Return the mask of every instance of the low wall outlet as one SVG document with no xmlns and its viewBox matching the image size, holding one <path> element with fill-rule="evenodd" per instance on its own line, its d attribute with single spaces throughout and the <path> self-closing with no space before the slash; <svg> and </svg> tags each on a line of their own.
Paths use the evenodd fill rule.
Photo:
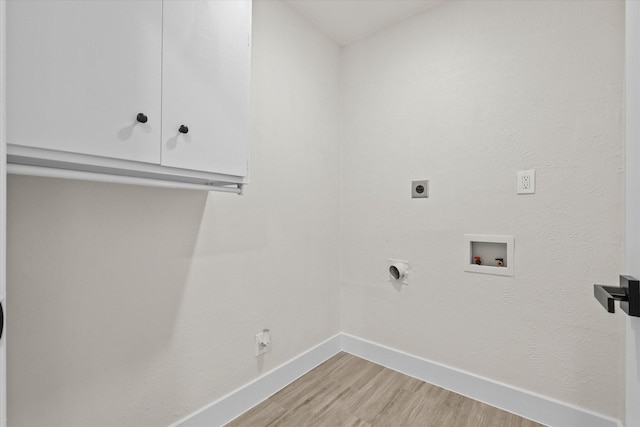
<svg viewBox="0 0 640 427">
<path fill-rule="evenodd" d="M 255 335 L 255 353 L 256 357 L 265 354 L 269 349 L 271 345 L 270 336 L 270 329 L 265 329 L 261 332 Z"/>
</svg>

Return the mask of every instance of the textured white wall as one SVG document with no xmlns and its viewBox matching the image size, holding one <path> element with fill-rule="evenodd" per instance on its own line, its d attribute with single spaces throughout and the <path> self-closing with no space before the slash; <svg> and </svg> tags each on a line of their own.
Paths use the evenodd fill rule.
<svg viewBox="0 0 640 427">
<path fill-rule="evenodd" d="M 622 315 L 608 315 L 592 296 L 592 283 L 616 284 L 623 267 L 624 159 L 623 130 L 624 2 L 618 1 L 463 1 L 449 2 L 346 48 L 343 53 L 344 127 L 342 153 L 341 243 L 342 331 L 442 363 L 616 417 L 622 414 Z M 464 233 L 515 235 L 515 277 L 504 277 L 463 272 Z M 387 258 L 408 259 L 415 270 L 409 286 L 399 292 L 387 282 Z M 516 196 L 516 171 L 535 168 L 538 182 L 535 195 Z M 410 200 L 410 180 L 430 179 L 431 198 Z"/>
<path fill-rule="evenodd" d="M 303 20 L 283 2 L 254 2 L 251 161 L 251 183 L 242 197 L 226 194 L 179 191 L 11 176 L 9 187 L 9 263 L 8 292 L 11 303 L 9 334 L 9 425 L 22 427 L 155 426 L 170 424 L 339 332 L 338 231 L 339 154 L 338 149 L 339 47 Z M 254 335 L 266 327 L 272 329 L 272 350 L 262 361 L 254 357 Z"/>
</svg>

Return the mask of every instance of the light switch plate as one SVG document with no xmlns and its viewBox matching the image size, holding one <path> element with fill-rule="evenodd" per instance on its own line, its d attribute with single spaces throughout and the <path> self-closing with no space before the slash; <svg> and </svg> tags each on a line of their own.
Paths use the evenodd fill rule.
<svg viewBox="0 0 640 427">
<path fill-rule="evenodd" d="M 411 190 L 412 198 L 428 198 L 429 188 L 429 180 L 420 180 L 418 181 L 412 181 L 412 186 Z"/>
</svg>

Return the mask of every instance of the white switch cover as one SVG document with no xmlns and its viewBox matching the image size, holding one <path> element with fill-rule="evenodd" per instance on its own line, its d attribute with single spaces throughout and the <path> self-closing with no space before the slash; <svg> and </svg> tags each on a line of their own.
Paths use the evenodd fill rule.
<svg viewBox="0 0 640 427">
<path fill-rule="evenodd" d="M 525 171 L 517 171 L 517 194 L 531 194 L 535 193 L 535 170 L 529 170 Z"/>
</svg>

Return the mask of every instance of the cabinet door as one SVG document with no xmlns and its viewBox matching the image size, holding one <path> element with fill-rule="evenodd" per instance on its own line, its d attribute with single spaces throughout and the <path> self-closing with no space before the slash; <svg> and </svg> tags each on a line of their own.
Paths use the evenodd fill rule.
<svg viewBox="0 0 640 427">
<path fill-rule="evenodd" d="M 7 79 L 8 143 L 17 145 L 155 163 L 160 162 L 161 101 L 161 45 L 162 5 L 160 0 L 115 1 L 106 0 L 72 1 L 53 0 L 22 1 L 7 1 Z M 139 112 L 149 119 L 144 125 L 136 120 Z"/>
<path fill-rule="evenodd" d="M 215 1 L 164 1 L 163 26 L 163 95 L 162 164 L 168 166 L 240 176 L 246 176 L 249 105 L 251 11 L 251 1 L 219 0 Z M 180 133 L 181 126 L 188 128 L 188 133 Z"/>
</svg>

